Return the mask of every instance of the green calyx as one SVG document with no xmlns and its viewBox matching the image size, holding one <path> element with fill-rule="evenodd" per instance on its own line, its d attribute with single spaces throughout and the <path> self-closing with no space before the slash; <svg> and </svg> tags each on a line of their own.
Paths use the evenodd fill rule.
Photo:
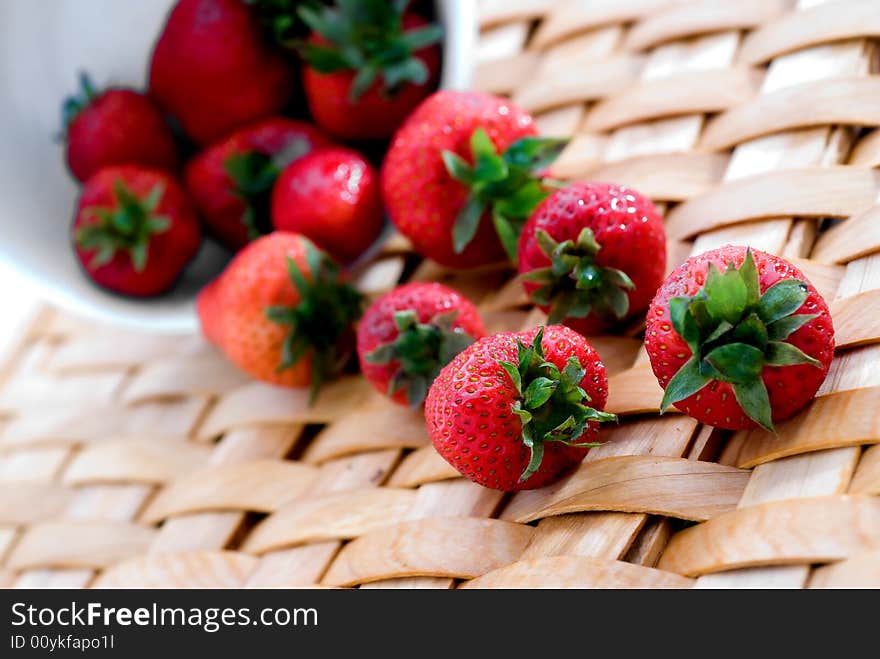
<svg viewBox="0 0 880 659">
<path fill-rule="evenodd" d="M 164 189 L 160 183 L 154 186 L 147 196 L 142 199 L 129 190 L 122 180 L 118 179 L 114 184 L 114 193 L 117 203 L 117 208 L 92 207 L 85 210 L 86 215 L 98 218 L 96 222 L 80 226 L 76 231 L 74 237 L 77 245 L 83 250 L 94 250 L 95 254 L 88 265 L 92 268 L 98 268 L 110 262 L 119 250 L 128 252 L 135 271 L 140 273 L 145 270 L 148 260 L 149 246 L 152 236 L 168 231 L 172 223 L 169 218 L 156 214 L 156 209 L 161 201 Z"/>
<path fill-rule="evenodd" d="M 673 404 L 694 394 L 714 380 L 731 383 L 737 402 L 745 414 L 765 429 L 775 432 L 767 389 L 761 377 L 764 366 L 782 367 L 803 364 L 821 367 L 819 362 L 784 340 L 792 333 L 815 318 L 819 314 L 795 314 L 809 295 L 806 282 L 792 279 L 781 280 L 760 294 L 758 272 L 750 248 L 739 270 L 731 262 L 723 274 L 713 264 L 709 265 L 705 286 L 695 295 L 673 298 L 668 301 L 673 328 L 686 341 L 693 355 L 669 381 L 661 405 L 661 413 Z"/>
<path fill-rule="evenodd" d="M 437 24 L 404 31 L 403 16 L 409 0 L 337 0 L 335 6 L 318 8 L 306 5 L 297 8 L 297 15 L 312 31 L 325 39 L 327 44 L 304 42 L 297 43 L 298 50 L 310 67 L 322 73 L 352 70 L 356 72 L 348 96 L 353 103 L 364 94 L 378 78 L 382 78 L 382 93 L 391 98 L 406 84 L 422 85 L 427 82 L 430 74 L 424 62 L 414 56 L 415 52 L 440 41 L 443 32 Z"/>
<path fill-rule="evenodd" d="M 245 151 L 232 153 L 224 161 L 224 168 L 233 183 L 233 192 L 246 204 L 241 220 L 247 229 L 248 239 L 253 240 L 272 231 L 271 214 L 271 199 L 273 186 L 277 178 L 286 166 L 310 151 L 310 145 L 302 139 L 296 139 L 281 151 L 271 156 L 257 151 Z"/>
<path fill-rule="evenodd" d="M 394 313 L 394 321 L 399 334 L 394 341 L 379 346 L 364 357 L 369 364 L 386 365 L 395 362 L 400 364 L 389 385 L 388 395 L 392 396 L 398 391 L 405 389 L 410 406 L 415 409 L 422 404 L 429 388 L 443 367 L 474 341 L 473 337 L 454 325 L 458 311 L 435 315 L 428 323 L 420 323 L 415 312 L 410 309 Z"/>
<path fill-rule="evenodd" d="M 283 47 L 291 47 L 295 44 L 297 39 L 306 35 L 308 28 L 297 16 L 298 7 L 305 6 L 313 10 L 320 10 L 323 6 L 321 0 L 242 0 L 248 5 L 252 6 L 260 20 L 275 41 Z"/>
<path fill-rule="evenodd" d="M 346 355 L 339 353 L 340 344 L 345 336 L 352 331 L 352 325 L 360 317 L 363 306 L 363 297 L 358 291 L 342 280 L 339 266 L 325 254 L 307 242 L 306 254 L 310 275 L 308 279 L 292 258 L 287 258 L 288 274 L 301 299 L 296 306 L 271 306 L 266 309 L 266 316 L 271 321 L 289 328 L 289 332 L 283 344 L 281 360 L 277 371 L 284 371 L 297 363 L 307 354 L 312 354 L 311 398 L 313 402 L 321 386 L 342 368 Z"/>
<path fill-rule="evenodd" d="M 82 71 L 79 76 L 80 87 L 75 94 L 66 97 L 62 105 L 62 128 L 61 135 L 65 135 L 70 124 L 79 114 L 89 106 L 96 97 L 98 93 L 88 74 Z"/>
<path fill-rule="evenodd" d="M 558 243 L 544 230 L 536 231 L 536 239 L 541 249 L 551 261 L 550 267 L 533 270 L 524 276 L 525 280 L 541 284 L 530 296 L 536 304 L 549 306 L 548 323 L 555 324 L 566 318 L 583 318 L 592 313 L 607 318 L 619 320 L 625 317 L 629 308 L 629 300 L 626 291 L 636 287 L 624 271 L 597 265 L 594 258 L 601 248 L 590 228 L 583 228 L 576 241 L 568 240 Z"/>
<path fill-rule="evenodd" d="M 617 421 L 617 415 L 596 410 L 587 405 L 591 399 L 579 385 L 586 372 L 576 357 L 570 356 L 563 371 L 544 358 L 542 343 L 544 328 L 541 327 L 529 347 L 518 340 L 518 363 L 499 361 L 500 365 L 511 379 L 519 395 L 511 410 L 521 419 L 523 443 L 528 447 L 531 453 L 529 464 L 520 477 L 520 482 L 524 482 L 538 470 L 542 462 L 545 442 L 560 442 L 568 446 L 583 448 L 594 447 L 602 444 L 578 441 L 591 421 L 602 422 Z"/>
<path fill-rule="evenodd" d="M 456 219 L 453 229 L 453 246 L 456 253 L 461 253 L 475 236 L 484 212 L 491 212 L 496 231 L 510 259 L 515 262 L 519 235 L 525 222 L 534 210 L 549 194 L 556 183 L 541 178 L 541 174 L 556 158 L 567 145 L 568 139 L 524 137 L 511 144 L 503 154 L 499 154 L 485 130 L 481 127 L 475 130 L 470 139 L 473 166 L 456 153 L 447 150 L 442 153 L 445 166 L 452 177 L 470 188 L 468 200 Z"/>
</svg>

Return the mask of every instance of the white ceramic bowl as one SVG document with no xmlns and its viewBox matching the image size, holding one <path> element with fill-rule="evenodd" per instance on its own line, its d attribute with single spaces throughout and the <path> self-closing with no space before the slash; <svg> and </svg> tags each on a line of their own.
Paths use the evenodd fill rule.
<svg viewBox="0 0 880 659">
<path fill-rule="evenodd" d="M 132 3 L 115 0 L 1 0 L 0 5 L 0 211 L 0 261 L 24 273 L 50 302 L 87 316 L 156 331 L 189 331 L 195 327 L 194 298 L 200 287 L 221 269 L 227 255 L 208 241 L 171 294 L 147 301 L 132 300 L 101 291 L 82 274 L 69 243 L 70 222 L 79 188 L 65 168 L 62 147 L 53 140 L 60 127 L 60 109 L 63 98 L 76 89 L 79 71 L 88 70 L 97 86 L 118 85 L 144 88 L 150 52 L 172 0 L 140 0 Z M 438 13 L 445 30 L 442 87 L 468 88 L 476 38 L 476 13 L 474 0 L 437 0 Z"/>
</svg>

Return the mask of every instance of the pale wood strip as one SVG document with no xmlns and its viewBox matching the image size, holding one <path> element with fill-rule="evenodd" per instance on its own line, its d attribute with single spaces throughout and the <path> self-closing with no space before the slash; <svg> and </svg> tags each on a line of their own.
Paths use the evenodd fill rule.
<svg viewBox="0 0 880 659">
<path fill-rule="evenodd" d="M 835 300 L 831 303 L 830 308 L 835 330 L 835 341 L 837 348 L 851 347 L 880 341 L 880 287 L 859 294 Z"/>
<path fill-rule="evenodd" d="M 586 111 L 585 106 L 579 103 L 575 103 L 542 112 L 534 117 L 539 136 L 568 138 L 577 131 L 583 120 Z"/>
<path fill-rule="evenodd" d="M 94 577 L 94 570 L 88 569 L 67 569 L 63 570 L 49 569 L 36 569 L 20 573 L 12 586 L 19 589 L 48 588 L 56 589 L 63 588 L 86 588 Z"/>
<path fill-rule="evenodd" d="M 655 567 L 672 534 L 672 523 L 670 519 L 663 517 L 654 517 L 649 520 L 641 531 L 623 559 L 628 562 L 649 567 Z"/>
<path fill-rule="evenodd" d="M 257 554 L 305 543 L 330 540 L 355 538 L 378 528 L 406 521 L 418 495 L 412 490 L 384 488 L 370 488 L 345 491 L 324 496 L 293 501 L 284 506 L 258 524 L 247 537 L 242 547 L 244 551 Z"/>
<path fill-rule="evenodd" d="M 531 527 L 490 519 L 438 517 L 403 523 L 366 534 L 346 545 L 334 561 L 321 582 L 325 585 L 337 586 L 352 585 L 382 579 L 409 576 L 432 576 L 458 578 L 472 578 L 513 562 L 521 555 L 534 531 Z"/>
<path fill-rule="evenodd" d="M 663 395 L 663 391 L 652 371 L 650 364 L 640 363 L 627 370 L 619 373 L 609 378 L 609 396 L 605 407 L 607 411 L 622 415 L 658 412 Z M 675 408 L 670 408 L 669 413 L 676 413 Z"/>
<path fill-rule="evenodd" d="M 593 0 L 589 3 L 578 0 L 565 0 L 554 4 L 553 9 L 540 24 L 531 42 L 530 47 L 543 49 L 572 35 L 609 24 L 629 22 L 672 5 L 676 0 Z"/>
<path fill-rule="evenodd" d="M 551 10 L 554 0 L 482 0 L 478 3 L 479 15 L 479 24 L 481 28 L 511 21 L 538 19 Z"/>
<path fill-rule="evenodd" d="M 776 20 L 762 25 L 748 35 L 744 42 L 740 56 L 741 60 L 754 64 L 765 62 L 780 55 L 804 48 L 837 41 L 862 37 L 880 37 L 880 21 L 875 0 L 840 0 L 835 2 L 826 2 L 788 13 Z"/>
<path fill-rule="evenodd" d="M 473 589 L 494 588 L 554 589 L 627 588 L 691 588 L 694 580 L 672 573 L 621 561 L 575 556 L 556 556 L 552 557 L 526 559 L 498 569 L 463 584 L 461 588 Z"/>
<path fill-rule="evenodd" d="M 682 201 L 704 193 L 712 189 L 720 182 L 728 161 L 727 155 L 720 154 L 676 153 L 640 156 L 588 168 L 584 172 L 575 174 L 569 178 L 582 178 L 593 181 L 611 181 L 629 186 L 655 201 Z"/>
<path fill-rule="evenodd" d="M 855 494 L 861 494 L 880 495 L 880 444 L 866 449 L 860 459 L 855 473 L 849 487 L 849 492 Z"/>
<path fill-rule="evenodd" d="M 241 587 L 258 562 L 256 558 L 240 553 L 227 551 L 221 552 L 196 551 L 141 555 L 121 562 L 106 570 L 91 584 L 91 588 L 234 588 Z"/>
<path fill-rule="evenodd" d="M 118 405 L 96 406 L 85 409 L 79 404 L 69 408 L 47 409 L 38 414 L 29 414 L 15 419 L 5 426 L 0 437 L 0 449 L 24 447 L 79 444 L 130 437 L 175 439 L 188 436 L 207 406 L 204 399 L 194 397 L 157 404 L 150 403 L 133 407 L 123 407 Z"/>
<path fill-rule="evenodd" d="M 811 576 L 808 587 L 812 589 L 845 588 L 880 588 L 880 550 L 859 555 L 840 562 L 831 564 L 814 570 Z"/>
<path fill-rule="evenodd" d="M 256 460 L 246 462 L 223 465 L 203 470 L 170 484 L 160 491 L 140 518 L 147 524 L 154 524 L 170 516 L 196 512 L 233 510 L 238 511 L 272 512 L 306 492 L 315 479 L 317 471 L 314 467 L 293 461 L 273 460 Z"/>
<path fill-rule="evenodd" d="M 813 451 L 880 442 L 880 387 L 871 387 L 826 395 L 815 399 L 808 409 L 791 420 L 778 424 L 776 434 L 761 430 L 744 431 L 745 437 L 736 460 L 739 467 L 750 468 L 760 464 L 785 457 Z"/>
<path fill-rule="evenodd" d="M 392 402 L 386 398 L 378 396 L 366 405 L 353 409 L 323 430 L 308 447 L 302 459 L 309 463 L 320 463 L 329 459 L 366 451 L 393 448 L 417 448 L 428 444 L 429 440 L 422 411 L 409 408 Z"/>
<path fill-rule="evenodd" d="M 31 526 L 25 530 L 9 556 L 6 567 L 18 570 L 47 567 L 70 568 L 103 568 L 130 557 L 144 553 L 155 534 L 154 530 L 129 523 L 115 522 L 76 521 L 46 522 Z"/>
<path fill-rule="evenodd" d="M 818 395 L 880 385 L 880 369 L 876 369 L 876 364 L 880 363 L 880 345 L 875 344 L 848 350 L 836 356 L 832 363 L 827 376 L 819 390 Z"/>
<path fill-rule="evenodd" d="M 60 516 L 69 504 L 74 494 L 71 490 L 54 483 L 41 483 L 24 481 L 19 483 L 0 484 L 0 525 L 28 525 Z"/>
<path fill-rule="evenodd" d="M 352 376 L 342 378 L 325 386 L 313 406 L 309 406 L 309 394 L 307 389 L 286 389 L 255 382 L 240 387 L 222 396 L 199 428 L 197 437 L 208 440 L 234 428 L 286 424 L 326 423 L 346 415 L 370 396 L 372 391 L 370 385 L 361 378 Z"/>
<path fill-rule="evenodd" d="M 550 168 L 551 175 L 557 178 L 567 180 L 589 178 L 587 173 L 603 164 L 608 143 L 607 135 L 585 134 L 575 134 L 566 147 Z"/>
<path fill-rule="evenodd" d="M 728 30 L 749 30 L 760 26 L 779 15 L 785 10 L 788 4 L 786 0 L 739 0 L 733 3 L 726 0 L 700 0 L 658 12 L 635 24 L 628 33 L 624 44 L 627 49 L 642 50 L 670 41 Z"/>
<path fill-rule="evenodd" d="M 129 483 L 160 484 L 179 478 L 194 471 L 206 463 L 211 450 L 206 446 L 183 440 L 151 439 L 134 439 L 111 441 L 98 444 L 88 445 L 76 453 L 64 472 L 63 481 L 71 485 L 78 485 L 102 483 Z"/>
<path fill-rule="evenodd" d="M 802 589 L 805 585 L 809 570 L 808 566 L 798 565 L 745 568 L 723 572 L 702 575 L 697 579 L 694 587 L 698 589 Z"/>
<path fill-rule="evenodd" d="M 836 496 L 782 501 L 741 509 L 720 516 L 676 534 L 658 564 L 659 568 L 688 576 L 693 576 L 735 568 L 762 565 L 801 564 L 839 560 L 868 550 L 880 548 L 880 499 L 867 497 Z"/>
<path fill-rule="evenodd" d="M 597 103 L 588 114 L 583 128 L 589 132 L 599 132 L 638 122 L 665 117 L 687 114 L 720 112 L 744 103 L 754 96 L 760 84 L 760 73 L 740 67 L 718 70 L 697 70 L 654 79 L 646 79 Z"/>
<path fill-rule="evenodd" d="M 666 229 L 669 236 L 682 239 L 726 225 L 764 218 L 788 216 L 813 217 L 844 217 L 861 212 L 873 205 L 877 190 L 876 176 L 869 170 L 839 166 L 835 167 L 812 167 L 795 170 L 768 172 L 755 176 L 728 182 L 709 192 L 687 201 L 670 211 L 666 218 Z"/>
<path fill-rule="evenodd" d="M 117 327 L 104 331 L 92 331 L 88 335 L 67 341 L 58 347 L 50 361 L 49 369 L 56 372 L 67 372 L 78 370 L 118 369 L 130 367 L 187 352 L 202 340 L 194 335 L 182 335 L 178 336 L 135 333 L 120 331 Z"/>
<path fill-rule="evenodd" d="M 18 535 L 18 528 L 15 526 L 0 526 L 0 565 L 4 564 L 7 555 L 17 539 Z"/>
<path fill-rule="evenodd" d="M 845 267 L 823 263 L 816 260 L 796 257 L 788 257 L 788 259 L 801 270 L 807 279 L 828 302 L 833 301 L 837 294 L 841 282 L 845 273 Z M 796 223 L 795 226 L 816 225 L 811 222 Z"/>
<path fill-rule="evenodd" d="M 619 55 L 602 60 L 590 62 L 583 66 L 572 67 L 570 62 L 561 62 L 557 70 L 549 71 L 547 66 L 541 66 L 541 75 L 528 84 L 520 86 L 513 95 L 513 101 L 531 113 L 538 113 L 570 104 L 587 102 L 614 96 L 623 92 L 635 81 L 643 64 L 643 58 L 629 55 Z"/>
<path fill-rule="evenodd" d="M 647 521 L 647 515 L 623 513 L 606 513 L 586 513 L 555 516 L 541 520 L 531 542 L 522 555 L 522 559 L 550 556 L 567 556 L 571 555 L 588 556 L 610 559 L 622 559 Z"/>
<path fill-rule="evenodd" d="M 389 579 L 362 584 L 359 589 L 426 589 L 447 590 L 452 588 L 456 584 L 454 579 L 431 577 L 403 577 L 395 579 Z"/>
<path fill-rule="evenodd" d="M 395 470 L 391 476 L 388 483 L 390 487 L 416 487 L 424 483 L 459 477 L 459 472 L 445 461 L 436 451 L 433 446 L 425 446 L 410 453 Z"/>
<path fill-rule="evenodd" d="M 874 127 L 880 125 L 880 110 L 876 101 L 880 92 L 880 76 L 842 77 L 796 84 L 774 92 L 761 94 L 753 99 L 730 109 L 709 122 L 698 146 L 704 150 L 724 150 L 751 139 L 773 133 L 812 126 L 829 125 L 842 125 Z"/>
<path fill-rule="evenodd" d="M 876 205 L 839 223 L 820 234 L 811 255 L 813 259 L 833 263 L 845 263 L 880 251 L 880 205 Z"/>
<path fill-rule="evenodd" d="M 483 30 L 478 41 L 474 60 L 479 64 L 485 62 L 503 60 L 515 56 L 524 50 L 531 27 L 531 22 L 524 20 L 508 23 Z"/>
<path fill-rule="evenodd" d="M 585 462 L 567 478 L 541 489 L 519 493 L 503 512 L 502 519 L 524 523 L 559 514 L 587 511 L 610 511 L 660 514 L 682 519 L 701 521 L 734 509 L 741 496 L 749 477 L 749 472 L 711 463 L 684 459 L 653 456 L 620 456 Z"/>
<path fill-rule="evenodd" d="M 382 451 L 374 451 L 338 458 L 321 464 L 316 481 L 310 488 L 309 495 L 314 496 L 321 494 L 365 487 L 382 485 L 399 461 L 401 453 L 400 449 L 389 449 Z"/>
<path fill-rule="evenodd" d="M 251 588 L 284 587 L 298 587 L 316 585 L 342 544 L 336 541 L 327 542 L 310 544 L 265 554 L 261 557 L 257 566 L 248 579 L 245 586 Z"/>
<path fill-rule="evenodd" d="M 873 130 L 861 139 L 854 148 L 849 161 L 852 165 L 864 167 L 877 167 L 880 163 L 880 130 Z"/>
<path fill-rule="evenodd" d="M 0 395 L 0 413 L 6 412 L 19 414 L 38 413 L 49 406 L 71 407 L 75 405 L 102 405 L 110 402 L 127 376 L 125 371 L 113 372 L 104 372 L 67 375 L 62 377 L 44 374 L 44 372 L 28 373 L 10 378 Z"/>
<path fill-rule="evenodd" d="M 363 266 L 356 274 L 353 280 L 353 284 L 358 291 L 370 298 L 374 298 L 386 293 L 395 287 L 399 281 L 405 268 L 405 259 L 401 256 L 393 256 L 393 257 L 377 259 Z"/>
<path fill-rule="evenodd" d="M 73 449 L 68 447 L 52 448 L 39 447 L 22 449 L 3 455 L 0 459 L 0 481 L 5 483 L 25 481 L 40 482 L 47 482 L 55 479 L 69 459 L 71 455 L 75 454 Z"/>
<path fill-rule="evenodd" d="M 189 395 L 214 395 L 223 394 L 249 382 L 249 378 L 228 361 L 212 346 L 202 343 L 197 348 L 185 355 L 156 360 L 146 363 L 131 379 L 122 396 L 123 401 L 130 404 L 144 401 Z"/>
</svg>

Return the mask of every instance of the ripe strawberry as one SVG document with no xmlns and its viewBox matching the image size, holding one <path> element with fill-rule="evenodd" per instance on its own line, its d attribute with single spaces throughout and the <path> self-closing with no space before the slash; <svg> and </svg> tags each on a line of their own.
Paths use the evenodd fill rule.
<svg viewBox="0 0 880 659">
<path fill-rule="evenodd" d="M 362 372 L 377 390 L 388 395 L 396 402 L 416 408 L 421 405 L 430 386 L 442 368 L 475 340 L 485 336 L 485 329 L 476 307 L 458 292 L 439 283 L 417 282 L 400 286 L 376 300 L 365 313 L 359 324 L 357 334 L 357 348 Z"/>
<path fill-rule="evenodd" d="M 345 283 L 337 265 L 306 238 L 294 233 L 274 232 L 251 243 L 235 256 L 215 284 L 207 286 L 199 296 L 198 307 L 203 332 L 209 340 L 215 341 L 233 363 L 253 377 L 272 384 L 294 387 L 311 385 L 313 395 L 324 381 L 339 370 L 348 356 L 354 336 L 353 323 L 360 314 L 361 297 L 352 287 Z"/>
<path fill-rule="evenodd" d="M 186 134 L 201 144 L 219 138 L 243 124 L 279 112 L 290 95 L 292 76 L 290 66 L 281 53 L 273 49 L 265 42 L 259 21 L 242 0 L 178 0 L 171 12 L 153 51 L 150 67 L 150 91 L 164 109 L 177 118 Z"/>
<path fill-rule="evenodd" d="M 336 137 L 349 140 L 386 138 L 390 136 L 409 114 L 436 86 L 440 64 L 439 41 L 442 33 L 439 27 L 414 14 L 404 12 L 407 3 L 384 0 L 365 0 L 361 2 L 339 2 L 337 7 L 326 7 L 319 11 L 302 6 L 297 13 L 313 32 L 300 49 L 304 62 L 302 76 L 305 93 L 312 115 L 320 126 Z"/>
<path fill-rule="evenodd" d="M 598 332 L 614 322 L 644 311 L 663 279 L 666 260 L 666 244 L 662 218 L 652 203 L 634 190 L 622 186 L 600 183 L 574 183 L 553 193 L 541 203 L 526 223 L 519 241 L 518 252 L 519 273 L 525 273 L 524 286 L 533 301 L 549 314 L 548 323 L 562 323 L 584 334 Z"/>
<path fill-rule="evenodd" d="M 536 129 L 529 115 L 505 99 L 475 92 L 441 91 L 428 98 L 407 120 L 395 135 L 384 162 L 382 173 L 383 196 L 390 218 L 421 254 L 449 267 L 472 267 L 505 259 L 505 252 L 514 259 L 519 230 L 536 206 L 549 194 L 539 175 L 563 148 L 565 141 L 535 138 Z M 472 158 L 472 167 L 464 157 Z"/>
<path fill-rule="evenodd" d="M 357 152 L 346 148 L 338 147 L 317 150 L 293 162 L 280 174 L 272 192 L 271 211 L 273 225 L 278 230 L 302 233 L 339 260 L 349 262 L 361 255 L 378 237 L 382 230 L 384 219 L 377 173 L 371 164 Z"/>
<path fill-rule="evenodd" d="M 242 128 L 208 147 L 189 162 L 185 171 L 186 184 L 209 230 L 231 249 L 238 250 L 251 240 L 271 231 L 270 204 L 272 187 L 281 171 L 289 164 L 313 150 L 331 144 L 321 131 L 307 123 L 279 117 L 273 117 L 257 121 Z"/>
<path fill-rule="evenodd" d="M 188 263 L 195 257 L 201 242 L 201 232 L 195 210 L 181 186 L 167 173 L 129 165 L 103 168 L 85 183 L 79 200 L 73 225 L 74 246 L 77 256 L 92 279 L 101 286 L 120 293 L 135 296 L 152 296 L 163 292 L 172 286 Z"/>
<path fill-rule="evenodd" d="M 129 89 L 113 88 L 98 92 L 87 75 L 81 74 L 81 92 L 64 100 L 63 119 L 67 149 L 66 158 L 70 171 L 82 183 L 104 166 L 134 164 L 172 171 L 176 169 L 178 161 L 177 148 L 172 134 L 161 113 L 147 96 Z"/>
<path fill-rule="evenodd" d="M 823 298 L 796 267 L 778 256 L 738 246 L 727 246 L 692 257 L 670 274 L 653 299 L 647 318 L 646 346 L 655 375 L 665 390 L 661 411 L 673 404 L 685 413 L 709 425 L 729 429 L 746 429 L 759 425 L 772 431 L 774 423 L 791 417 L 811 400 L 827 374 L 834 350 L 834 332 L 828 308 Z"/>
<path fill-rule="evenodd" d="M 538 488 L 552 482 L 564 471 L 580 462 L 594 443 L 600 422 L 616 420 L 616 416 L 602 411 L 607 398 L 607 380 L 605 368 L 597 353 L 581 335 L 564 326 L 550 326 L 519 333 L 502 333 L 483 338 L 467 348 L 442 370 L 429 391 L 425 409 L 426 423 L 434 446 L 447 461 L 469 479 L 484 486 L 505 491 Z"/>
</svg>

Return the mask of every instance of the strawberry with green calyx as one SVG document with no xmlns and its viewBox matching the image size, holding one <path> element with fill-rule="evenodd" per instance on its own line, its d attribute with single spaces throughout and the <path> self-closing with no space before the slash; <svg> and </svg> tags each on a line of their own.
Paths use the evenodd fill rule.
<svg viewBox="0 0 880 659">
<path fill-rule="evenodd" d="M 644 312 L 663 279 L 666 261 L 666 243 L 662 217 L 650 200 L 627 186 L 591 182 L 573 183 L 553 192 L 532 214 L 523 229 L 518 246 L 518 268 L 523 277 L 524 288 L 531 299 L 549 314 L 549 323 L 561 322 L 584 334 L 594 334 L 617 322 Z"/>
<path fill-rule="evenodd" d="M 251 243 L 236 255 L 215 285 L 207 287 L 201 294 L 198 306 L 204 334 L 219 346 L 234 364 L 257 379 L 273 384 L 293 387 L 310 386 L 313 397 L 324 382 L 339 371 L 349 355 L 354 336 L 353 323 L 361 314 L 362 297 L 345 279 L 337 264 L 304 237 L 295 233 L 274 232 Z"/>
<path fill-rule="evenodd" d="M 344 139 L 370 139 L 387 137 L 434 87 L 438 75 L 440 59 L 437 45 L 443 33 L 439 27 L 406 10 L 408 2 L 397 0 L 338 1 L 336 6 L 316 9 L 307 5 L 297 8 L 298 17 L 312 30 L 311 36 L 297 46 L 304 61 L 303 83 L 310 110 L 319 125 L 332 134 Z"/>
<path fill-rule="evenodd" d="M 827 304 L 797 268 L 777 256 L 743 247 L 728 246 L 693 257 L 673 272 L 659 290 L 648 314 L 646 345 L 654 372 L 665 391 L 660 411 L 673 405 L 704 423 L 727 429 L 744 429 L 759 426 L 774 432 L 774 423 L 792 416 L 812 399 L 827 374 L 834 351 L 833 329 Z"/>
<path fill-rule="evenodd" d="M 196 254 L 201 243 L 201 232 L 195 210 L 185 193 L 172 177 L 163 172 L 132 166 L 106 167 L 85 182 L 78 204 L 73 230 L 75 252 L 86 271 L 97 284 L 114 291 L 133 296 L 151 296 L 167 291 Z"/>
<path fill-rule="evenodd" d="M 604 366 L 595 351 L 581 335 L 563 326 L 550 326 L 519 333 L 502 333 L 483 338 L 466 349 L 443 369 L 429 391 L 425 411 L 427 426 L 434 446 L 443 457 L 466 477 L 484 486 L 507 491 L 538 488 L 552 482 L 563 472 L 581 461 L 595 441 L 600 422 L 615 421 L 617 416 L 601 411 L 607 398 L 607 379 Z"/>
<path fill-rule="evenodd" d="M 475 237 L 483 213 L 490 212 L 498 236 L 510 259 L 516 261 L 517 244 L 523 226 L 534 210 L 551 193 L 547 182 L 540 177 L 566 145 L 568 140 L 552 138 L 525 137 L 515 141 L 500 155 L 483 127 L 477 128 L 470 138 L 472 166 L 462 157 L 450 150 L 443 151 L 442 156 L 449 174 L 469 188 L 470 192 L 467 202 L 456 218 L 453 228 L 453 247 L 459 255 Z"/>
<path fill-rule="evenodd" d="M 421 405 L 430 386 L 442 368 L 475 340 L 485 335 L 485 329 L 476 307 L 458 292 L 441 284 L 432 282 L 415 282 L 398 287 L 376 300 L 365 313 L 358 326 L 357 343 L 362 372 L 376 389 L 392 398 L 396 402 L 416 408 Z"/>
<path fill-rule="evenodd" d="M 417 252 L 447 267 L 469 268 L 501 261 L 514 254 L 519 228 L 537 204 L 549 194 L 548 184 L 540 178 L 548 164 L 563 147 L 565 141 L 538 139 L 533 119 L 525 111 L 506 99 L 482 93 L 445 90 L 434 94 L 423 102 L 397 131 L 383 163 L 382 174 L 382 193 L 389 216 L 400 232 L 409 239 Z"/>
</svg>

